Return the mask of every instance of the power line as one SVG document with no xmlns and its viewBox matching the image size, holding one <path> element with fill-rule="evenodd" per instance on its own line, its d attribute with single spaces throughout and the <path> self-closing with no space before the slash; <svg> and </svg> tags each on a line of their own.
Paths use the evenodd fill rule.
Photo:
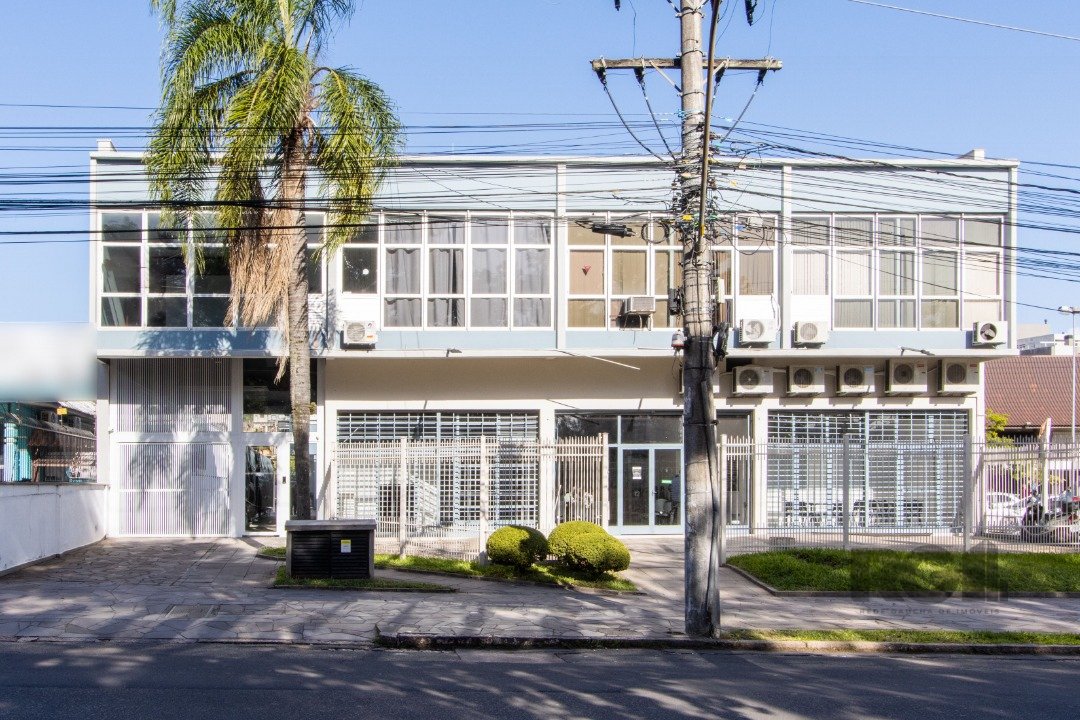
<svg viewBox="0 0 1080 720">
<path fill-rule="evenodd" d="M 865 0 L 848 0 L 855 3 L 914 14 L 927 16 L 983 26 L 1060 39 L 1075 41 L 1080 41 L 1080 37 L 996 23 L 975 19 L 967 18 L 908 8 Z"/>
</svg>

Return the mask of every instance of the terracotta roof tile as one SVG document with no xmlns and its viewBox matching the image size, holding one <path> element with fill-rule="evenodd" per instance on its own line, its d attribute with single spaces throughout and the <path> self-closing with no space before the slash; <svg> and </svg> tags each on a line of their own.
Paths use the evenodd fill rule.
<svg viewBox="0 0 1080 720">
<path fill-rule="evenodd" d="M 1070 388 L 1072 368 L 1072 358 L 1068 356 L 1020 356 L 989 361 L 985 367 L 986 410 L 1004 414 L 1008 417 L 1007 428 L 1028 427 L 1037 428 L 1050 416 L 1055 427 L 1070 427 L 1072 412 L 1072 392 Z"/>
</svg>

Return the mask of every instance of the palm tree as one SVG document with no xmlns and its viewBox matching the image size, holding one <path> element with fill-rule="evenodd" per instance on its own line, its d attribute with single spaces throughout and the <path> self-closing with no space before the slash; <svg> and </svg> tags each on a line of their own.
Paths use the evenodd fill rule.
<svg viewBox="0 0 1080 720">
<path fill-rule="evenodd" d="M 313 518 L 308 426 L 310 415 L 310 360 L 305 210 L 309 179 L 321 183 L 320 201 L 330 221 L 323 252 L 331 252 L 350 237 L 370 210 L 372 197 L 398 146 L 399 125 L 387 98 L 378 86 L 350 69 L 322 66 L 319 59 L 333 29 L 352 16 L 352 0 L 149 0 L 167 30 L 162 61 L 163 95 L 146 158 L 152 196 L 176 222 L 190 224 L 213 181 L 214 225 L 225 234 L 232 282 L 230 312 L 246 328 L 274 322 L 283 335 L 286 351 L 279 360 L 279 378 L 289 372 L 293 440 L 295 516 Z M 201 267 L 200 233 L 195 231 L 194 263 Z"/>
</svg>

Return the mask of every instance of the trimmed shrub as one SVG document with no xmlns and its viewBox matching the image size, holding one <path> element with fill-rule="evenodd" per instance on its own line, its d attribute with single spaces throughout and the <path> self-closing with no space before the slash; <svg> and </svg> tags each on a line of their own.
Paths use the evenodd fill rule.
<svg viewBox="0 0 1080 720">
<path fill-rule="evenodd" d="M 551 552 L 556 555 L 565 566 L 598 575 L 611 571 L 620 571 L 629 568 L 630 554 L 625 545 L 596 524 L 582 521 L 571 521 L 557 526 L 551 533 L 549 541 Z"/>
<path fill-rule="evenodd" d="M 496 564 L 507 565 L 522 569 L 527 568 L 548 555 L 549 551 L 548 541 L 539 530 L 523 526 L 509 525 L 496 530 L 488 539 L 486 546 L 488 560 Z"/>
</svg>

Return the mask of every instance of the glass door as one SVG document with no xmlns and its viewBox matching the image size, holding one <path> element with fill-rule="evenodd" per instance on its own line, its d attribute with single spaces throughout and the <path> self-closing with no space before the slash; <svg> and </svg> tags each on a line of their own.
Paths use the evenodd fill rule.
<svg viewBox="0 0 1080 720">
<path fill-rule="evenodd" d="M 289 444 L 281 438 L 266 437 L 245 446 L 245 507 L 244 528 L 246 533 L 283 533 L 289 510 L 289 493 L 290 463 Z"/>
<path fill-rule="evenodd" d="M 674 530 L 682 525 L 683 485 L 681 480 L 682 466 L 681 450 L 674 448 L 623 448 L 620 455 L 619 515 L 617 521 L 618 525 L 627 530 Z"/>
</svg>

